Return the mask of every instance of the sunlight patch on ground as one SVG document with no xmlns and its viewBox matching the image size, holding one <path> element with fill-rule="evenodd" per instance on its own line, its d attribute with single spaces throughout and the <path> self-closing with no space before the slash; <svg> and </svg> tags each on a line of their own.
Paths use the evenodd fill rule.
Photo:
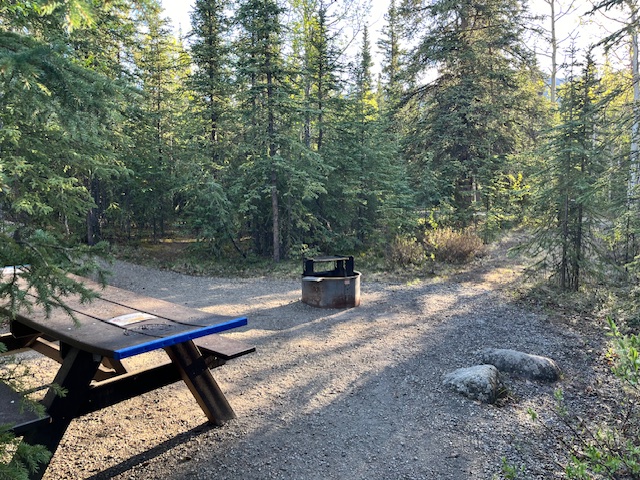
<svg viewBox="0 0 640 480">
<path fill-rule="evenodd" d="M 256 412 L 278 411 L 279 399 L 289 399 L 293 396 L 301 407 L 297 415 L 311 415 L 350 395 L 387 369 L 392 368 L 423 351 L 422 342 L 416 340 L 435 327 L 424 323 L 420 316 L 391 314 L 370 309 L 358 308 L 339 311 L 326 309 L 327 315 L 312 319 L 302 317 L 300 323 L 288 329 L 288 335 L 284 338 L 281 331 L 252 330 L 238 333 L 236 338 L 260 344 L 255 355 L 243 360 L 243 375 L 255 381 L 257 376 L 260 380 L 256 388 L 244 392 L 243 407 Z M 284 362 L 277 352 L 282 350 L 289 352 Z M 272 357 L 279 357 L 281 362 L 271 363 Z M 325 329 L 311 326 L 326 323 Z"/>
<path fill-rule="evenodd" d="M 496 268 L 486 273 L 482 277 L 482 281 L 494 285 L 499 285 L 511 282 L 515 280 L 521 273 L 523 269 L 505 268 Z"/>
<path fill-rule="evenodd" d="M 279 292 L 274 294 L 264 295 L 253 297 L 246 297 L 241 302 L 229 303 L 217 303 L 208 306 L 200 307 L 201 310 L 211 313 L 229 315 L 243 315 L 257 310 L 274 309 L 287 305 L 300 300 L 301 294 L 299 290 L 291 290 L 286 292 Z"/>
</svg>

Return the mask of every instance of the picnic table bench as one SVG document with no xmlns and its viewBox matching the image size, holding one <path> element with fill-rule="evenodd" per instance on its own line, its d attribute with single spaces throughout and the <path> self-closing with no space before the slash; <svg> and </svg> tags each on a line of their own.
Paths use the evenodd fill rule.
<svg viewBox="0 0 640 480">
<path fill-rule="evenodd" d="M 40 416 L 20 408 L 22 396 L 0 381 L 0 424 L 10 424 L 13 432 L 27 443 L 44 445 L 53 455 L 73 419 L 181 380 L 185 382 L 210 423 L 220 425 L 236 416 L 210 371 L 229 360 L 255 351 L 255 347 L 233 339 L 221 337 L 218 333 L 247 324 L 247 318 L 217 315 L 144 296 L 111 286 L 104 288 L 91 280 L 77 278 L 100 295 L 90 303 L 83 303 L 71 296 L 65 300 L 73 312 L 76 323 L 61 309 L 54 309 L 48 317 L 43 308 L 35 307 L 30 311 L 20 311 L 10 324 L 10 333 L 0 334 L 0 342 L 7 345 L 7 355 L 30 349 L 38 352 L 58 362 L 60 366 L 52 383 L 67 391 L 62 397 L 50 387 L 41 402 L 47 414 Z M 127 371 L 122 360 L 163 348 L 169 356 L 169 362 L 135 371 Z M 46 468 L 45 464 L 32 478 L 41 478 Z"/>
</svg>

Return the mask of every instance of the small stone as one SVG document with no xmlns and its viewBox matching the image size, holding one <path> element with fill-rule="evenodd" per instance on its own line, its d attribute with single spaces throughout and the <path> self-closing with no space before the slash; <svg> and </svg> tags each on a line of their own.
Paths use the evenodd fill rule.
<svg viewBox="0 0 640 480">
<path fill-rule="evenodd" d="M 480 361 L 485 364 L 490 364 L 496 367 L 500 371 L 518 375 L 531 380 L 550 382 L 555 382 L 561 377 L 561 371 L 555 361 L 547 357 L 539 356 L 508 349 L 485 349 L 480 354 Z"/>
<path fill-rule="evenodd" d="M 500 389 L 502 385 L 499 376 L 499 372 L 494 365 L 479 365 L 471 367 L 458 369 L 448 374 L 444 378 L 444 384 L 451 387 L 456 391 L 469 398 L 474 400 L 478 400 L 484 403 L 493 403 L 497 400 Z"/>
</svg>

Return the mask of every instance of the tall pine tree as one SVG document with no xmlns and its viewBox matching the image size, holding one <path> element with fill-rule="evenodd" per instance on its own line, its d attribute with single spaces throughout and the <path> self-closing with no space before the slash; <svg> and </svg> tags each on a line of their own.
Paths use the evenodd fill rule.
<svg viewBox="0 0 640 480">
<path fill-rule="evenodd" d="M 415 186 L 421 193 L 425 206 L 451 207 L 458 224 L 466 225 L 472 220 L 474 211 L 483 199 L 482 188 L 507 169 L 508 156 L 517 151 L 522 134 L 521 107 L 523 87 L 521 71 L 532 66 L 532 59 L 524 45 L 521 1 L 515 0 L 436 0 L 432 1 L 408 0 L 405 9 L 410 21 L 407 26 L 417 40 L 417 46 L 411 51 L 409 70 L 418 85 L 412 92 L 413 107 L 419 111 L 406 143 L 408 159 L 422 171 Z"/>
<path fill-rule="evenodd" d="M 595 235 L 596 227 L 602 211 L 598 196 L 603 190 L 599 182 L 607 166 L 603 149 L 606 144 L 599 128 L 605 103 L 593 61 L 588 57 L 580 75 L 572 76 L 559 90 L 559 107 L 560 123 L 553 131 L 547 147 L 548 164 L 541 177 L 543 181 L 536 204 L 540 212 L 538 216 L 542 219 L 532 243 L 537 249 L 535 254 L 541 254 L 538 267 L 550 271 L 561 289 L 577 291 L 589 273 L 594 274 L 600 269 L 595 267 L 597 259 L 601 257 Z"/>
<path fill-rule="evenodd" d="M 250 221 L 256 251 L 263 255 L 270 248 L 274 262 L 281 259 L 281 198 L 279 190 L 283 165 L 282 150 L 283 132 L 280 131 L 287 101 L 286 82 L 281 49 L 282 26 L 280 22 L 281 9 L 275 0 L 244 0 L 240 4 L 235 17 L 241 29 L 237 52 L 238 57 L 237 76 L 244 125 L 240 155 L 246 181 L 245 188 L 249 189 L 243 207 Z"/>
</svg>

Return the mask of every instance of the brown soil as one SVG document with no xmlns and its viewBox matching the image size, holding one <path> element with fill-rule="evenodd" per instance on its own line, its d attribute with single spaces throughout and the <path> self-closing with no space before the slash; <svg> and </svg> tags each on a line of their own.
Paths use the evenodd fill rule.
<svg viewBox="0 0 640 480">
<path fill-rule="evenodd" d="M 362 306 L 338 311 L 318 309 L 300 303 L 300 279 L 284 280 L 193 277 L 117 262 L 111 284 L 158 298 L 222 314 L 247 314 L 250 325 L 227 335 L 257 345 L 257 351 L 213 371 L 238 417 L 221 428 L 210 427 L 184 384 L 176 384 L 73 421 L 44 478 L 52 479 L 369 479 L 503 479 L 503 464 L 515 467 L 523 478 L 542 479 L 562 478 L 561 469 L 566 459 L 564 447 L 542 427 L 555 428 L 553 391 L 561 386 L 570 407 L 583 414 L 615 391 L 602 360 L 603 346 L 599 332 L 579 331 L 513 299 L 524 268 L 516 259 L 506 257 L 503 243 L 463 274 L 408 283 L 362 282 Z M 482 404 L 460 396 L 442 385 L 442 376 L 456 368 L 475 365 L 477 352 L 485 347 L 508 348 L 555 358 L 565 374 L 561 382 L 549 385 L 506 377 L 508 390 L 498 406 Z M 53 365 L 30 357 L 27 361 L 38 372 L 53 372 Z M 156 351 L 139 361 L 157 362 L 164 353 Z M 541 414 L 543 421 L 533 422 L 527 412 L 531 408 Z"/>
</svg>

